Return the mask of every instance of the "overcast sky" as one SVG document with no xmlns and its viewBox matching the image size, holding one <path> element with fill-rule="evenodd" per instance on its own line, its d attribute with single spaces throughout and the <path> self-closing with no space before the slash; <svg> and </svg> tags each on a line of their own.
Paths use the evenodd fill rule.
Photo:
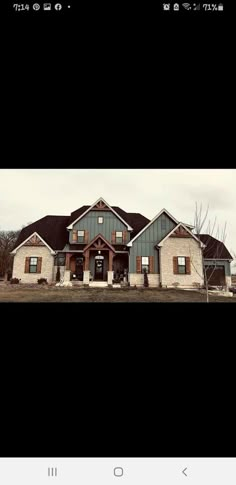
<svg viewBox="0 0 236 485">
<path fill-rule="evenodd" d="M 221 229 L 227 221 L 227 232 L 226 245 L 228 249 L 236 252 L 236 170 L 230 169 L 145 169 L 86 169 L 34 169 L 0 169 L 0 230 L 6 230 L 17 229 L 46 215 L 68 215 L 82 205 L 89 205 L 95 202 L 99 197 L 103 197 L 110 205 L 118 206 L 128 212 L 139 212 L 151 219 L 164 207 L 178 220 L 187 223 L 193 224 L 194 218 L 195 202 L 202 202 L 204 209 L 209 203 L 209 218 L 213 221 L 216 216 Z"/>
</svg>

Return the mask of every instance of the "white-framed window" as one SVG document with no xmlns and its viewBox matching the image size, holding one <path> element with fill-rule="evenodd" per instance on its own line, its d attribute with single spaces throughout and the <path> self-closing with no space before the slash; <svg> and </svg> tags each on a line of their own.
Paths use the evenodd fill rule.
<svg viewBox="0 0 236 485">
<path fill-rule="evenodd" d="M 148 274 L 149 272 L 149 257 L 142 257 L 141 268 L 142 273 L 144 273 L 146 271 Z"/>
<path fill-rule="evenodd" d="M 32 273 L 36 273 L 37 271 L 38 258 L 36 257 L 30 257 L 29 266 L 29 272 Z"/>
<path fill-rule="evenodd" d="M 78 233 L 78 241 L 79 243 L 83 243 L 84 241 L 85 231 L 83 230 L 79 230 Z"/>
<path fill-rule="evenodd" d="M 186 258 L 184 257 L 178 257 L 178 273 L 181 274 L 186 274 Z"/>
<path fill-rule="evenodd" d="M 123 240 L 123 236 L 122 231 L 116 231 L 116 243 L 121 243 L 122 245 Z"/>
<path fill-rule="evenodd" d="M 98 218 L 98 224 L 103 224 L 103 218 L 104 217 L 100 216 Z"/>
</svg>

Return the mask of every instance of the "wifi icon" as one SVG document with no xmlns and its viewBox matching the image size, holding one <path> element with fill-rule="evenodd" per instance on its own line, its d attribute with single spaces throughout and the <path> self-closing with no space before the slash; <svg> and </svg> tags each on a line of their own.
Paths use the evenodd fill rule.
<svg viewBox="0 0 236 485">
<path fill-rule="evenodd" d="M 191 6 L 190 3 L 183 3 L 182 6 L 187 10 L 191 10 Z"/>
</svg>

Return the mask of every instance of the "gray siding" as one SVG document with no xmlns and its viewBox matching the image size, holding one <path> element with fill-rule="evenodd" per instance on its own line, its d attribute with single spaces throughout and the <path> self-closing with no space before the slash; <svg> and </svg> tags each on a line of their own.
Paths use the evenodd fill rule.
<svg viewBox="0 0 236 485">
<path fill-rule="evenodd" d="M 163 214 L 150 225 L 134 242 L 130 249 L 129 270 L 130 273 L 136 273 L 136 256 L 154 256 L 154 272 L 159 274 L 158 257 L 158 251 L 154 246 L 169 233 L 176 225 L 164 212 Z M 165 222 L 165 228 L 161 225 Z"/>
<path fill-rule="evenodd" d="M 111 243 L 111 239 L 112 231 L 127 231 L 127 226 L 120 221 L 112 212 L 106 211 L 90 211 L 80 220 L 74 225 L 73 230 L 89 230 L 89 242 L 96 236 L 100 233 Z M 98 217 L 103 216 L 103 224 L 98 224 Z M 130 239 L 130 234 L 131 233 L 127 232 L 127 243 Z M 70 231 L 70 243 L 72 243 L 72 231 Z"/>
<path fill-rule="evenodd" d="M 230 263 L 226 260 L 220 260 L 216 261 L 210 260 L 205 259 L 204 261 L 204 265 L 206 266 L 215 265 L 216 263 L 216 266 L 224 266 L 225 268 L 225 275 L 227 276 L 231 276 L 231 272 Z"/>
</svg>

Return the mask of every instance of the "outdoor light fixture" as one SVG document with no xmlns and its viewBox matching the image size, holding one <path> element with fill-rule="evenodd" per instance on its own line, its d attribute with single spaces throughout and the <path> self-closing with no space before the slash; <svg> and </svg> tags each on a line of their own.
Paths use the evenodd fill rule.
<svg viewBox="0 0 236 485">
<path fill-rule="evenodd" d="M 99 256 L 101 253 L 100 249 L 98 252 Z"/>
</svg>

